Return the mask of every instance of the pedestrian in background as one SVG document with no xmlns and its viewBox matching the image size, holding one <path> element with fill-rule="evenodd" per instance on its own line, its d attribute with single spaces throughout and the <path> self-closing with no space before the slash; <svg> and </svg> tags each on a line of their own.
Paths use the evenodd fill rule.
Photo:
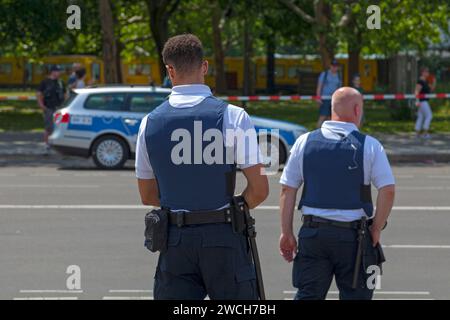
<svg viewBox="0 0 450 320">
<path fill-rule="evenodd" d="M 364 90 L 361 85 L 361 78 L 359 74 L 357 73 L 353 75 L 352 82 L 352 87 L 356 89 L 360 94 L 364 94 Z"/>
<path fill-rule="evenodd" d="M 79 63 L 73 63 L 72 68 L 72 72 L 68 79 L 67 85 L 69 89 L 70 90 L 76 88 L 77 77 L 76 73 L 80 68 L 81 70 L 81 64 Z"/>
<path fill-rule="evenodd" d="M 430 139 L 429 130 L 432 118 L 432 111 L 428 101 L 429 99 L 424 97 L 420 97 L 418 102 L 416 102 L 416 106 L 418 107 L 417 118 L 415 126 L 415 130 L 418 137 L 422 137 L 425 139 Z M 419 80 L 416 85 L 415 94 L 431 94 L 431 89 L 427 80 L 429 76 L 429 69 L 426 67 L 422 67 Z"/>
<path fill-rule="evenodd" d="M 329 70 L 322 72 L 319 77 L 316 92 L 316 96 L 332 96 L 337 89 L 342 86 L 342 82 L 339 73 L 339 65 L 337 60 L 333 59 L 330 66 Z M 323 100 L 320 97 L 317 101 L 320 107 L 319 110 L 319 118 L 317 124 L 317 128 L 320 128 L 323 122 L 331 119 L 331 99 Z"/>
<path fill-rule="evenodd" d="M 56 109 L 62 105 L 65 99 L 66 95 L 66 89 L 64 83 L 60 78 L 62 68 L 58 65 L 51 66 L 49 76 L 41 82 L 38 88 L 37 95 L 37 99 L 39 106 L 43 112 L 45 133 L 44 131 L 44 141 L 46 145 L 46 151 L 47 153 L 50 149 L 48 142 L 48 137 L 52 134 L 53 130 L 53 115 Z"/>
<path fill-rule="evenodd" d="M 86 73 L 86 69 L 84 68 L 82 68 L 76 71 L 76 80 L 74 88 L 78 89 L 87 87 L 86 86 L 85 81 Z"/>
<path fill-rule="evenodd" d="M 360 73 L 357 73 L 353 75 L 352 80 L 352 87 L 357 90 L 362 95 L 364 95 L 364 90 L 361 85 L 361 78 L 359 74 Z M 364 112 L 363 113 L 360 126 L 362 127 L 364 124 L 366 120 Z"/>
</svg>

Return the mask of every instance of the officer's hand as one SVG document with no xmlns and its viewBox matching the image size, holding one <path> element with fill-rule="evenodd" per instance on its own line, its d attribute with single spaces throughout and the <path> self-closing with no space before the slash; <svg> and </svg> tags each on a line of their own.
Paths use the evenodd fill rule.
<svg viewBox="0 0 450 320">
<path fill-rule="evenodd" d="M 381 229 L 377 228 L 374 228 L 372 225 L 370 228 L 370 231 L 372 238 L 373 243 L 372 243 L 374 247 L 379 243 L 381 235 Z"/>
<path fill-rule="evenodd" d="M 287 262 L 291 262 L 293 261 L 297 251 L 297 242 L 295 237 L 292 233 L 290 234 L 281 234 L 279 244 L 280 249 L 280 253 Z"/>
</svg>

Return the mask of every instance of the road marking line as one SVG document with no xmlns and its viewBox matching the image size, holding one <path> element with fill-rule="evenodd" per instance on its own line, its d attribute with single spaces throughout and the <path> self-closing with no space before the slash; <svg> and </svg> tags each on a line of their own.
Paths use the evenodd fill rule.
<svg viewBox="0 0 450 320">
<path fill-rule="evenodd" d="M 411 187 L 406 186 L 402 187 L 403 186 L 397 186 L 396 189 L 401 190 L 419 191 L 426 190 L 450 190 L 450 187 L 431 186 L 419 186 L 415 187 L 411 186 Z"/>
<path fill-rule="evenodd" d="M 138 296 L 134 297 L 130 296 L 105 296 L 101 299 L 106 300 L 152 300 L 155 298 L 152 296 Z"/>
<path fill-rule="evenodd" d="M 26 297 L 24 298 L 16 297 L 12 299 L 15 300 L 78 300 L 78 297 Z"/>
<path fill-rule="evenodd" d="M 101 186 L 97 185 L 60 185 L 50 184 L 46 185 L 42 184 L 38 184 L 34 185 L 30 184 L 25 184 L 21 185 L 0 185 L 0 188 L 84 188 L 98 188 Z"/>
<path fill-rule="evenodd" d="M 374 294 L 387 295 L 430 295 L 430 292 L 428 291 L 375 291 Z M 286 290 L 288 291 L 283 291 L 284 294 L 294 294 L 298 291 L 294 291 Z M 329 291 L 328 294 L 339 294 L 339 291 Z"/>
<path fill-rule="evenodd" d="M 106 174 L 102 173 L 73 173 L 73 176 L 80 177 L 106 177 Z"/>
<path fill-rule="evenodd" d="M 149 293 L 153 292 L 153 290 L 109 290 L 109 293 Z"/>
<path fill-rule="evenodd" d="M 397 207 L 393 207 L 393 210 L 404 211 L 446 211 L 450 211 L 450 206 L 399 206 Z"/>
<path fill-rule="evenodd" d="M 405 211 L 421 211 L 425 210 L 430 211 L 450 211 L 450 206 L 396 206 L 392 208 L 394 209 L 392 210 Z M 279 210 L 279 206 L 257 206 L 259 207 L 255 208 L 257 210 Z"/>
<path fill-rule="evenodd" d="M 83 293 L 83 290 L 20 290 L 20 293 Z"/>
<path fill-rule="evenodd" d="M 422 300 L 436 300 L 432 298 L 376 298 L 371 300 L 415 300 L 413 301 L 417 300 L 419 301 Z"/>
<path fill-rule="evenodd" d="M 393 248 L 412 249 L 417 249 L 415 248 L 424 249 L 450 249 L 450 245 L 383 245 L 383 247 L 388 248 Z"/>
<path fill-rule="evenodd" d="M 65 205 L 60 205 L 0 205 L 0 209 L 100 209 L 98 210 L 107 209 L 129 210 L 140 209 L 152 209 L 152 206 L 136 205 Z M 393 208 L 393 210 L 400 211 L 450 211 L 450 206 L 398 206 Z M 279 206 L 260 206 L 254 209 L 257 210 L 279 210 Z M 59 186 L 55 186 L 58 188 Z"/>
<path fill-rule="evenodd" d="M 100 209 L 117 209 L 121 210 L 128 209 L 150 209 L 153 207 L 149 207 L 140 205 L 0 205 L 0 209 L 93 209 L 91 210 Z"/>
</svg>

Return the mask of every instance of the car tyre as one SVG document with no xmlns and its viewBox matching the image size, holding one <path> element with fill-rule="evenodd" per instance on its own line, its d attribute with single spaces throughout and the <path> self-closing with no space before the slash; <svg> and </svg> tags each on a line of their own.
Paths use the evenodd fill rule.
<svg viewBox="0 0 450 320">
<path fill-rule="evenodd" d="M 128 147 L 123 139 L 119 137 L 111 135 L 107 135 L 109 136 L 104 136 L 96 140 L 92 146 L 92 155 L 95 165 L 100 168 L 110 170 L 119 169 L 123 167 L 129 156 L 129 152 Z"/>
</svg>

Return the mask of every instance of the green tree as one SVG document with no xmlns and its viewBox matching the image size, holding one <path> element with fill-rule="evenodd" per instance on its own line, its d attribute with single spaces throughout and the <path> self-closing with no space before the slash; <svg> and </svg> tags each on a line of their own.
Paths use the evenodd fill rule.
<svg viewBox="0 0 450 320">
<path fill-rule="evenodd" d="M 4 0 L 0 2 L 0 12 L 4 13 L 0 21 L 0 54 L 5 55 L 25 56 L 30 57 L 42 55 L 57 50 L 60 44 L 60 40 L 68 30 L 66 27 L 66 13 L 67 1 L 49 0 L 43 7 L 42 2 L 33 0 Z"/>
<path fill-rule="evenodd" d="M 120 47 L 121 47 L 117 38 L 114 26 L 116 19 L 110 0 L 98 0 L 99 8 L 99 17 L 101 22 L 102 34 L 102 47 L 104 67 L 104 75 L 106 83 L 122 83 L 120 55 Z"/>
<path fill-rule="evenodd" d="M 169 18 L 173 15 L 179 4 L 181 0 L 146 0 L 145 3 L 146 3 L 149 17 L 150 30 L 152 34 L 156 47 L 159 58 L 159 66 L 161 79 L 164 78 L 166 73 L 164 63 L 162 57 L 162 51 L 165 43 L 169 37 Z"/>
</svg>

